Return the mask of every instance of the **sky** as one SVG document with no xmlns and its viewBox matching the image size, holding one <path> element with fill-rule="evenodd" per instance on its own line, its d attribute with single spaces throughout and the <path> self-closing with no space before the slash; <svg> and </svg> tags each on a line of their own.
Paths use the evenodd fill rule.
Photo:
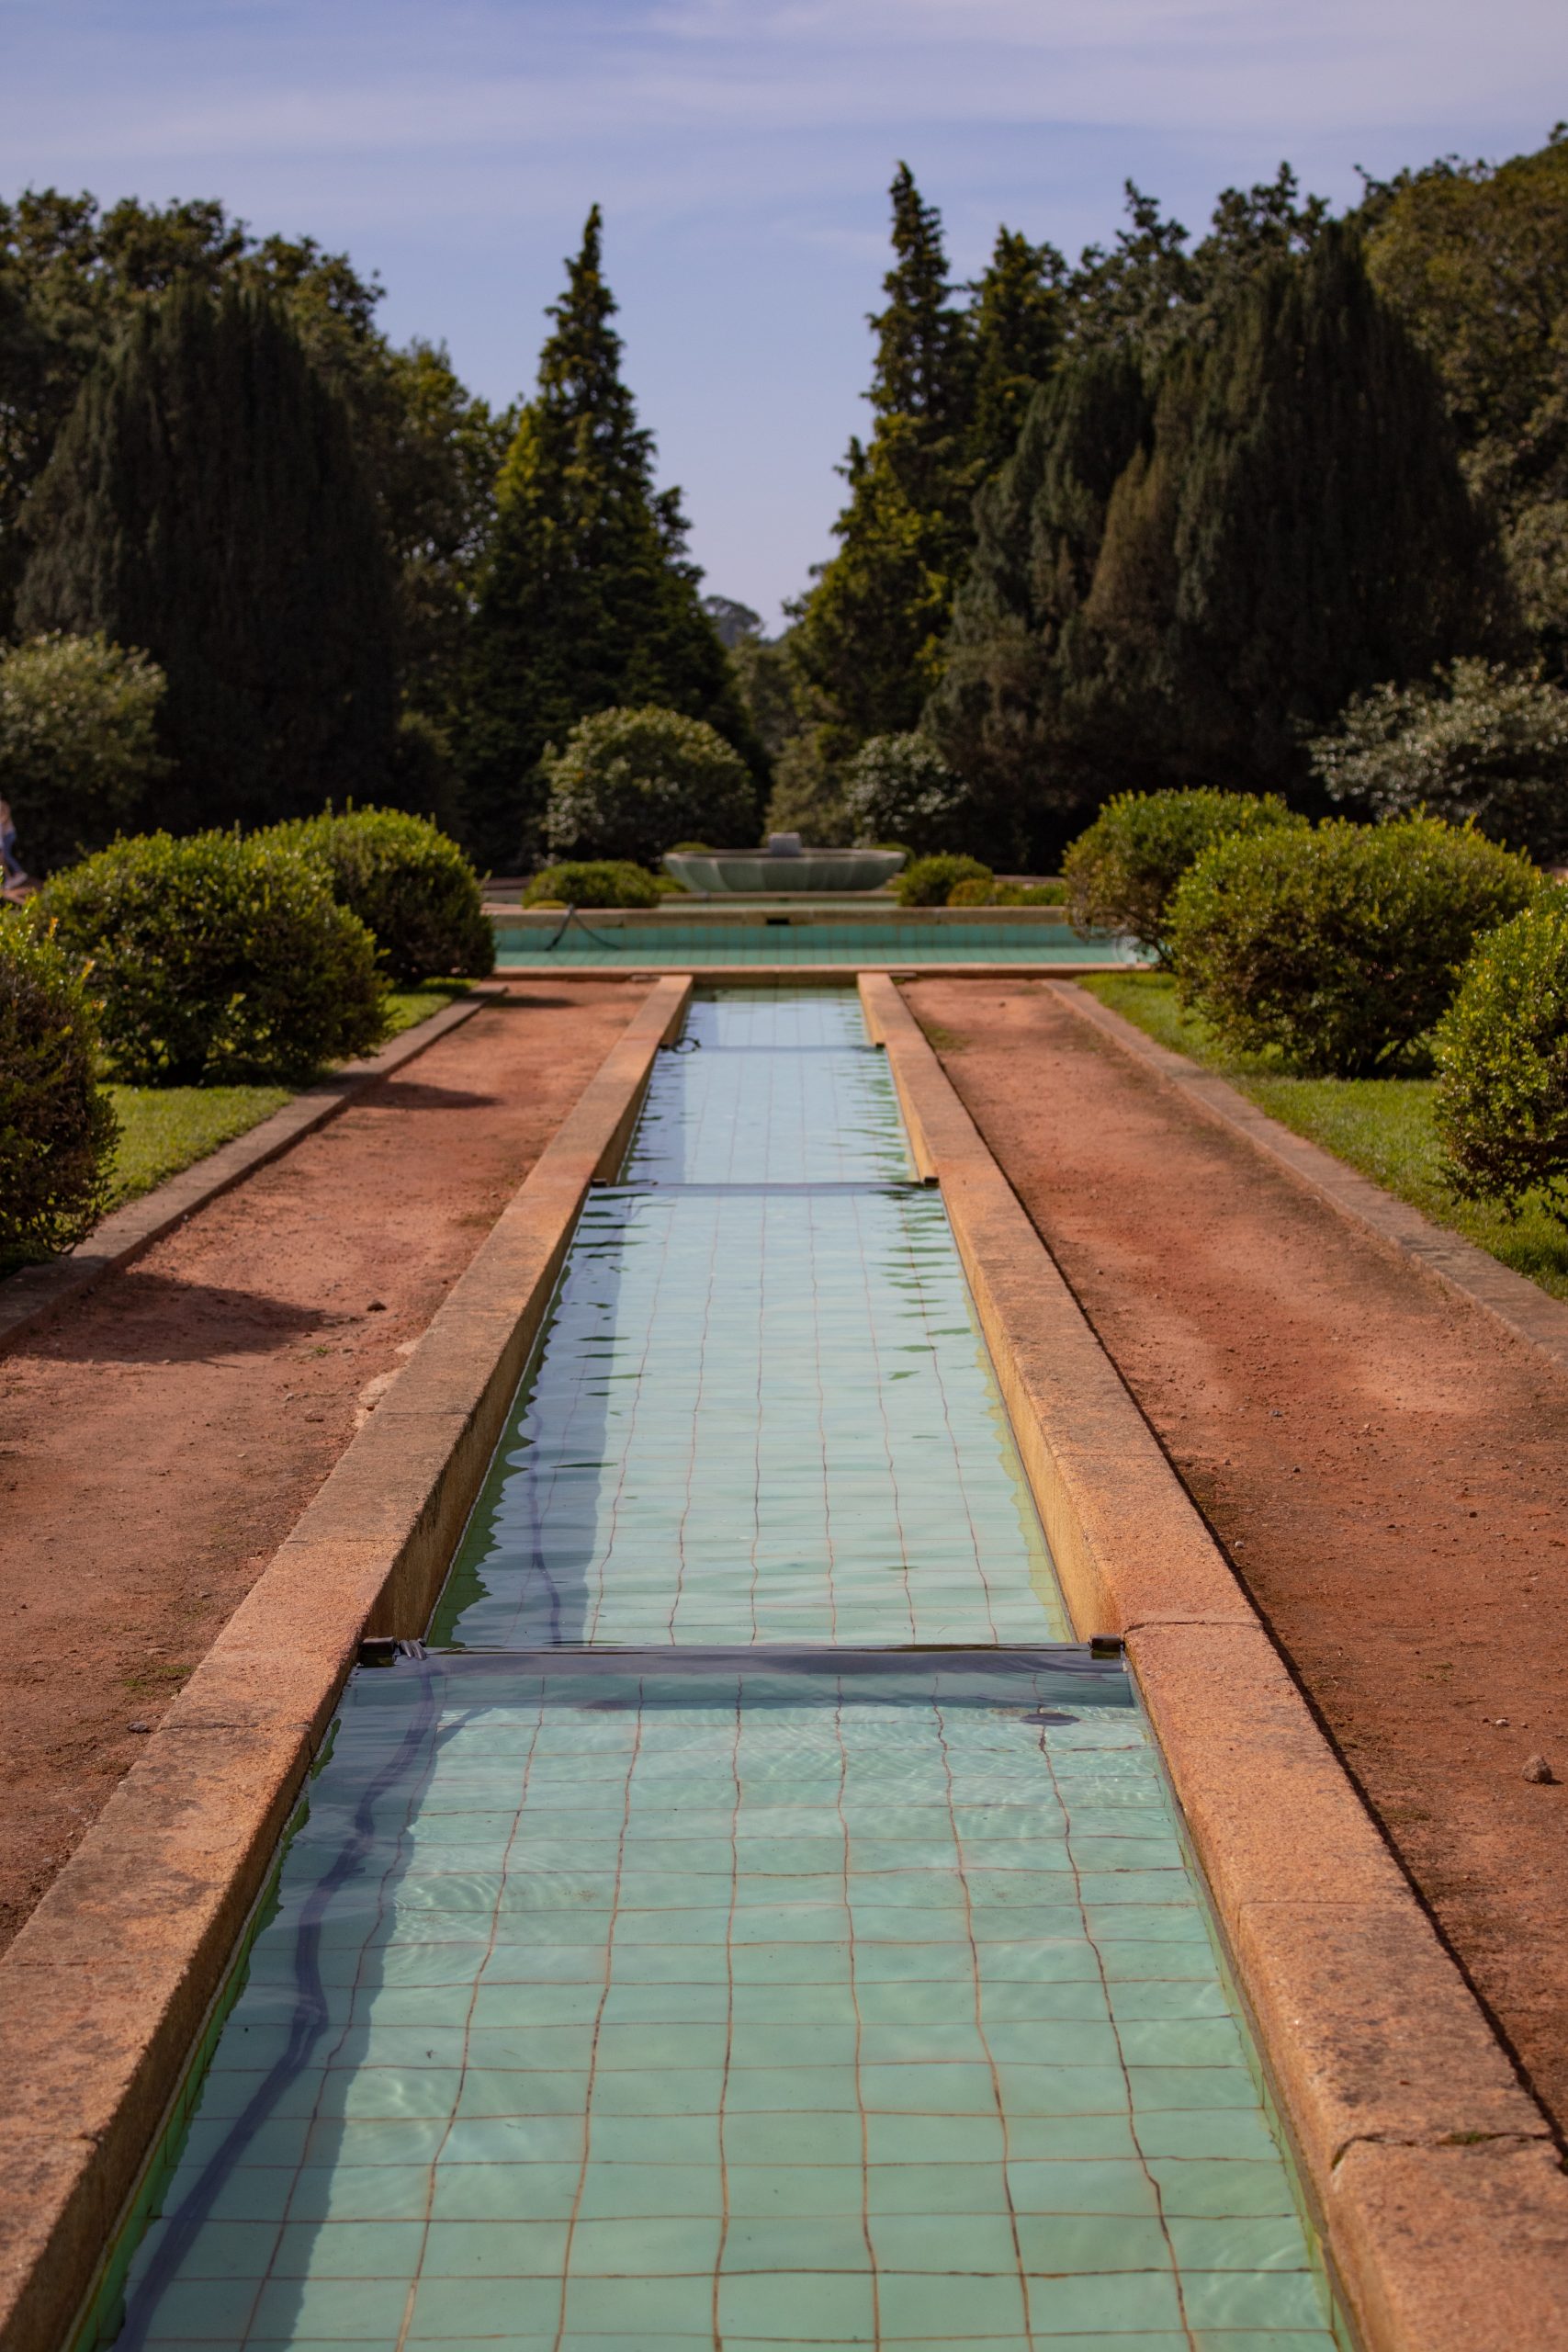
<svg viewBox="0 0 1568 2352">
<path fill-rule="evenodd" d="M 887 183 L 901 158 L 942 212 L 955 276 L 977 272 L 1002 221 L 1066 251 L 1114 236 L 1129 176 L 1199 231 L 1220 187 L 1267 178 L 1289 157 L 1308 189 L 1352 201 L 1359 164 L 1379 177 L 1447 152 L 1495 158 L 1540 144 L 1568 109 L 1568 6 L 1555 0 L 0 0 L 0 194 L 51 184 L 112 198 L 218 196 L 259 232 L 310 233 L 386 283 L 381 322 L 394 338 L 445 341 L 464 380 L 498 403 L 527 390 L 552 300 L 591 202 L 604 207 L 606 274 L 620 303 L 627 376 L 658 444 L 660 480 L 682 485 L 707 589 L 751 604 L 770 626 L 830 549 L 845 442 L 864 426 L 871 346 L 865 322 L 886 265 Z"/>
</svg>

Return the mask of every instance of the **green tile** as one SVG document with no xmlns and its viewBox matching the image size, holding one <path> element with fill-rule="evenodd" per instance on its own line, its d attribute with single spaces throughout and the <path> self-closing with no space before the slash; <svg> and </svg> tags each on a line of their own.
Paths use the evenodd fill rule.
<svg viewBox="0 0 1568 2352">
<path fill-rule="evenodd" d="M 1006 2211 L 953 2213 L 939 2207 L 933 2211 L 875 2214 L 869 2224 L 879 2271 L 897 2273 L 1016 2273 L 1020 2267 L 1012 2221 Z"/>
<path fill-rule="evenodd" d="M 895 2339 L 924 2333 L 977 2339 L 1012 2333 L 1026 2327 L 1024 2289 L 1015 2270 L 998 2274 L 976 2272 L 958 2277 L 938 2276 L 923 2270 L 918 2273 L 879 2272 L 877 2286 L 878 2310 L 885 2336 Z"/>
<path fill-rule="evenodd" d="M 607 2114 L 595 2115 L 591 2137 L 593 2160 L 609 2163 L 713 2165 L 718 2161 L 719 2128 L 716 2115 L 649 2116 Z"/>
<path fill-rule="evenodd" d="M 565 2305 L 567 2328 L 572 2332 L 627 2335 L 647 2343 L 667 2333 L 698 2333 L 705 2329 L 711 2352 L 713 2288 L 711 2271 L 700 2277 L 641 2278 L 574 2276 L 568 2282 Z"/>
<path fill-rule="evenodd" d="M 1031 2275 L 1100 2274 L 1149 2270 L 1168 2271 L 1172 2267 L 1170 2247 L 1156 2214 L 1020 2213 L 1017 2222 L 1021 2267 Z"/>
<path fill-rule="evenodd" d="M 840 2218 L 859 2209 L 865 2177 L 858 2164 L 753 2164 L 731 2161 L 726 2169 L 722 2194 L 733 2224 L 745 2221 L 810 2217 Z"/>
<path fill-rule="evenodd" d="M 856 2113 L 727 2113 L 722 2132 L 726 2164 L 761 2165 L 793 2165 L 843 2166 L 859 2165 L 862 2155 L 862 2124 Z"/>
<path fill-rule="evenodd" d="M 1326 2308 L 1321 2282 L 1315 2274 L 1307 2270 L 1255 2272 L 1184 2270 L 1182 2286 L 1189 2323 L 1196 2328 L 1297 2329 L 1326 2324 Z"/>
<path fill-rule="evenodd" d="M 869 2271 L 873 2264 L 863 2227 L 857 2215 L 834 2218 L 819 2215 L 770 2219 L 731 2218 L 726 2232 L 721 2268 L 725 2272 Z"/>
<path fill-rule="evenodd" d="M 257 2342 L 291 2341 L 298 2337 L 327 2342 L 373 2342 L 398 2335 L 410 2292 L 405 2279 L 359 2277 L 269 2280 L 262 2286 L 249 2335 Z"/>
<path fill-rule="evenodd" d="M 537 2162 L 491 2162 L 470 2164 L 439 2164 L 435 2168 L 430 2192 L 432 2217 L 442 2222 L 559 2222 L 570 2218 L 581 2174 L 580 2165 Z"/>
<path fill-rule="evenodd" d="M 501 2338 L 506 2342 L 533 2334 L 554 2335 L 562 2304 L 559 2279 L 513 2277 L 422 2278 L 415 2290 L 410 2336 L 412 2341 Z M 390 2336 L 396 2342 L 398 2323 L 394 2320 Z"/>
<path fill-rule="evenodd" d="M 1160 2210 L 1154 2187 L 1141 2164 L 1111 2160 L 1060 2159 L 1049 2162 L 1014 2161 L 1007 2166 L 1012 2201 L 1019 2214 L 1154 2215 Z"/>
<path fill-rule="evenodd" d="M 1027 2286 L 1030 2328 L 1035 2337 L 1048 2341 L 1063 2335 L 1097 2333 L 1110 2338 L 1140 2331 L 1180 2331 L 1184 2316 L 1173 2273 L 1146 2271 L 1092 2276 L 1030 2277 Z"/>
<path fill-rule="evenodd" d="M 716 2215 L 724 2209 L 726 2177 L 717 2165 L 663 2162 L 656 2165 L 604 2162 L 592 2158 L 582 2172 L 578 2211 L 581 2221 Z"/>
<path fill-rule="evenodd" d="M 720 2278 L 718 2303 L 718 2329 L 728 2346 L 732 2336 L 759 2335 L 786 2342 L 797 2340 L 815 2344 L 824 2339 L 868 2343 L 874 2341 L 874 2308 L 870 2276 L 827 2272 L 794 2271 L 781 2276 L 730 2274 Z"/>
<path fill-rule="evenodd" d="M 1150 2154 L 1147 2168 L 1158 2186 L 1163 2211 L 1169 2216 L 1235 2218 L 1291 2216 L 1295 2211 L 1289 2179 L 1279 2154 L 1272 2150 L 1250 2159 L 1206 2158 Z"/>
<path fill-rule="evenodd" d="M 571 2235 L 570 2268 L 572 2278 L 605 2278 L 674 2277 L 713 2272 L 718 2258 L 721 2222 L 714 2213 L 654 2217 L 580 2218 Z"/>
</svg>

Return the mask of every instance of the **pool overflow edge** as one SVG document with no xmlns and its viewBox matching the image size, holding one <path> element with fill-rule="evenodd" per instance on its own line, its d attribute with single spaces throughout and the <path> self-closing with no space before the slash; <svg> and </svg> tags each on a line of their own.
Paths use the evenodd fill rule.
<svg viewBox="0 0 1568 2352">
<path fill-rule="evenodd" d="M 1120 1634 L 1188 1831 L 1366 2352 L 1480 2352 L 1553 2339 L 1568 2304 L 1568 2187 L 1546 2117 L 1525 2087 L 1373 1823 L 1249 1601 L 892 981 L 864 974 L 859 987 L 870 1034 L 884 1046 L 919 1164 L 939 1181 L 1010 1417 L 1075 1624 L 1082 1634 Z"/>
<path fill-rule="evenodd" d="M 227 1624 L 0 1963 L 0 2352 L 56 2352 L 71 2336 L 186 2083 L 191 2054 L 207 2028 L 364 1637 L 423 1629 L 547 1311 L 592 1180 L 618 1171 L 660 1048 L 678 1033 L 693 987 L 687 976 L 659 977 L 442 1306 L 395 1381 Z"/>
</svg>

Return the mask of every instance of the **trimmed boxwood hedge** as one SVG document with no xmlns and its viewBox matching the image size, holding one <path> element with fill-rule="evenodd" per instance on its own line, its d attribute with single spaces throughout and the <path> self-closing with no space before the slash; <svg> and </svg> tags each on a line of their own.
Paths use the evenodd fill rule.
<svg viewBox="0 0 1568 2352">
<path fill-rule="evenodd" d="M 1103 931 L 1127 936 L 1163 964 L 1168 962 L 1168 934 L 1172 898 L 1182 878 L 1209 849 L 1222 839 L 1284 825 L 1305 831 L 1306 820 L 1291 812 L 1280 799 L 1203 787 L 1145 793 L 1125 792 L 1113 797 L 1066 852 L 1063 868 L 1070 922 L 1082 934 Z"/>
<path fill-rule="evenodd" d="M 544 903 L 589 908 L 651 908 L 660 903 L 664 894 L 653 874 L 631 862 L 615 860 L 566 861 L 546 868 L 533 877 L 524 894 L 524 905 Z"/>
<path fill-rule="evenodd" d="M 1568 891 L 1554 889 L 1479 943 L 1435 1035 L 1435 1054 L 1438 1074 L 1434 1113 L 1450 1183 L 1462 1198 L 1491 1200 L 1516 1215 L 1527 1197 L 1536 1193 L 1552 1213 L 1568 1223 Z"/>
<path fill-rule="evenodd" d="M 1183 1002 L 1195 1006 L 1226 1043 L 1246 1052 L 1278 1047 L 1292 1066 L 1309 1075 L 1366 1076 L 1396 1069 L 1431 1029 L 1453 996 L 1461 969 L 1478 939 L 1523 910 L 1541 885 L 1530 862 L 1467 829 L 1418 814 L 1371 827 L 1335 819 L 1310 831 L 1280 826 L 1221 841 L 1187 874 L 1172 901 L 1168 937 Z"/>
<path fill-rule="evenodd" d="M 988 890 L 994 880 L 992 869 L 971 856 L 951 854 L 938 854 L 914 860 L 895 877 L 892 887 L 895 897 L 903 907 L 936 907 L 950 904 L 953 891 L 960 885 L 972 881 L 983 882 Z"/>
<path fill-rule="evenodd" d="M 102 1037 L 118 1078 L 130 1083 L 186 1084 L 251 1079 L 300 1080 L 327 1062 L 368 1051 L 384 1035 L 383 994 L 373 936 L 356 916 L 336 904 L 314 864 L 274 836 L 210 831 L 176 839 L 162 832 L 122 841 L 51 878 L 41 895 L 62 946 L 92 962 L 93 992 L 101 1000 Z"/>
<path fill-rule="evenodd" d="M 40 908 L 0 909 L 0 1272 L 57 1253 L 81 1239 L 104 1212 L 118 1122 L 96 1080 L 99 1043 L 94 1005 L 78 960 L 63 948 Z"/>
<path fill-rule="evenodd" d="M 483 977 L 494 969 L 494 933 L 483 912 L 479 878 L 457 843 L 428 820 L 399 810 L 370 808 L 295 820 L 272 829 L 270 837 L 299 852 L 316 865 L 336 901 L 355 913 L 374 935 L 382 968 L 400 987 L 447 976 Z"/>
</svg>

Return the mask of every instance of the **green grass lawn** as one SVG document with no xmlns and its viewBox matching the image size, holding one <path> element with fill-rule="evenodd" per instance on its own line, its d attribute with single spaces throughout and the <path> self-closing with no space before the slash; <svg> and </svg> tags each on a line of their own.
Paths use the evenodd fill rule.
<svg viewBox="0 0 1568 2352">
<path fill-rule="evenodd" d="M 206 1087 L 132 1087 L 107 1082 L 105 1087 L 121 1124 L 112 1168 L 110 1208 L 138 1197 L 251 1128 L 291 1100 L 295 1090 L 280 1085 L 228 1085 Z M 431 983 L 391 993 L 388 999 L 389 1034 L 395 1036 L 446 1007 L 467 990 L 459 983 Z"/>
<path fill-rule="evenodd" d="M 1269 1115 L 1346 1161 L 1437 1222 L 1456 1231 L 1556 1296 L 1568 1297 L 1568 1228 L 1532 1203 L 1513 1221 L 1496 1209 L 1458 1201 L 1442 1182 L 1440 1150 L 1433 1123 L 1434 1080 L 1420 1079 L 1305 1079 L 1290 1075 L 1268 1058 L 1243 1057 L 1224 1048 L 1203 1020 L 1180 1011 L 1172 978 L 1158 973 L 1085 976 L 1078 984 L 1161 1043 L 1222 1075 Z"/>
</svg>

